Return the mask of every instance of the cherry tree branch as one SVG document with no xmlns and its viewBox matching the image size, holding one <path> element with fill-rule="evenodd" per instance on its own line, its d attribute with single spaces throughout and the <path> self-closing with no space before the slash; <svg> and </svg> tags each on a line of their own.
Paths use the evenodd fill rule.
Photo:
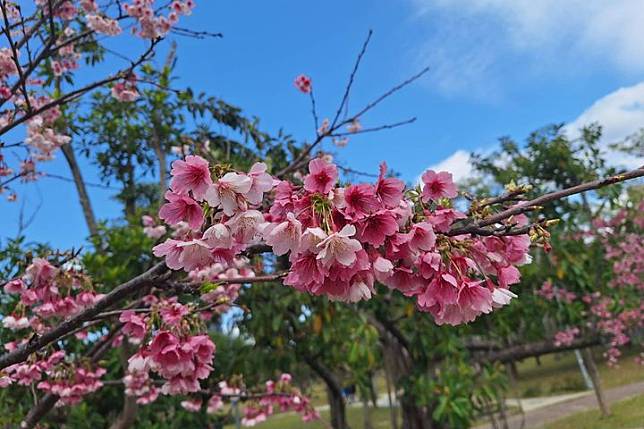
<svg viewBox="0 0 644 429">
<path fill-rule="evenodd" d="M 614 184 L 637 178 L 644 176 L 644 166 L 624 173 L 585 183 L 554 192 L 547 193 L 528 201 L 522 202 L 512 207 L 493 215 L 477 221 L 465 226 L 453 228 L 445 234 L 451 236 L 453 236 L 471 233 L 472 234 L 482 234 L 481 228 L 492 225 L 536 207 L 542 206 L 547 203 L 592 190 L 599 189 Z"/>
<path fill-rule="evenodd" d="M 25 344 L 19 347 L 15 350 L 4 354 L 0 356 L 0 370 L 9 366 L 23 361 L 31 354 L 49 345 L 73 331 L 81 327 L 84 322 L 94 319 L 99 313 L 120 302 L 136 292 L 146 285 L 154 285 L 155 282 L 160 280 L 168 270 L 164 262 L 160 262 L 142 274 L 116 287 L 93 305 L 40 336 L 34 336 Z"/>
<path fill-rule="evenodd" d="M 48 392 L 31 408 L 21 423 L 21 428 L 28 429 L 34 428 L 37 424 L 55 405 L 59 398 L 59 396 L 50 392 Z M 97 363 L 107 351 L 111 349 L 109 346 L 116 335 L 120 332 L 123 325 L 119 324 L 108 334 L 95 344 L 87 355 L 92 363 Z"/>
<path fill-rule="evenodd" d="M 552 340 L 542 341 L 538 342 L 507 347 L 499 350 L 484 354 L 474 360 L 481 362 L 509 362 L 531 357 L 552 353 L 578 349 L 597 345 L 601 343 L 600 338 L 595 337 L 593 338 L 582 338 L 576 339 L 567 345 L 556 346 Z"/>
<path fill-rule="evenodd" d="M 54 107 L 73 101 L 86 93 L 92 90 L 128 76 L 140 65 L 149 59 L 154 51 L 155 46 L 163 39 L 159 38 L 152 41 L 146 51 L 134 62 L 127 68 L 123 69 L 112 76 L 106 78 L 92 83 L 73 91 L 71 91 L 62 96 L 43 105 L 37 109 L 33 110 L 28 114 L 24 115 L 8 124 L 4 127 L 0 129 L 0 135 L 2 135 L 19 125 L 39 114 Z"/>
<path fill-rule="evenodd" d="M 342 111 L 347 103 L 348 99 L 353 83 L 361 62 L 366 52 L 369 43 L 373 33 L 373 30 L 369 30 L 366 38 L 358 55 L 344 92 L 343 97 L 332 122 L 330 128 L 334 128 L 338 122 Z"/>
</svg>

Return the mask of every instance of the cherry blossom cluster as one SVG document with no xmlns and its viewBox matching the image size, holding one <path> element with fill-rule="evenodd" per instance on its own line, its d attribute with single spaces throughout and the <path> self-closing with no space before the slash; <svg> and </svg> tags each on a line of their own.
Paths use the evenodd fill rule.
<svg viewBox="0 0 644 429">
<path fill-rule="evenodd" d="M 139 97 L 139 93 L 137 87 L 137 80 L 136 75 L 132 73 L 125 79 L 113 85 L 111 91 L 112 96 L 118 100 L 122 102 L 133 102 Z"/>
<path fill-rule="evenodd" d="M 299 181 L 276 180 L 268 174 L 264 163 L 255 163 L 248 173 L 223 170 L 198 156 L 191 155 L 172 164 L 170 189 L 166 193 L 167 203 L 160 208 L 159 217 L 172 226 L 185 221 L 194 232 L 185 239 L 169 239 L 153 248 L 156 256 L 165 256 L 168 267 L 189 272 L 218 263 L 230 264 L 235 257 L 253 245 L 268 244 L 276 256 L 288 255 L 291 265 L 283 283 L 301 291 L 347 302 L 371 299 L 376 281 L 416 299 L 418 310 L 430 312 L 438 324 L 457 324 L 471 321 L 481 314 L 508 303 L 515 296 L 508 287 L 520 281 L 518 266 L 530 262 L 528 235 L 478 237 L 473 235 L 450 236 L 449 231 L 453 223 L 465 218 L 465 214 L 453 207 L 452 201 L 458 195 L 450 173 L 427 171 L 422 177 L 422 185 L 406 191 L 404 182 L 387 176 L 384 163 L 376 182 L 339 186 L 337 166 L 322 157 L 310 161 L 308 174 Z M 516 215 L 512 221 L 515 225 L 526 225 L 527 218 Z"/>
<path fill-rule="evenodd" d="M 277 381 L 269 380 L 265 383 L 265 390 L 261 392 L 248 391 L 245 387 L 242 380 L 237 378 L 229 382 L 223 381 L 218 384 L 219 391 L 211 396 L 206 404 L 208 414 L 213 414 L 224 409 L 224 399 L 245 399 L 241 423 L 245 426 L 252 426 L 265 421 L 276 412 L 295 412 L 301 415 L 304 422 L 308 422 L 319 418 L 319 414 L 312 405 L 309 398 L 303 395 L 300 390 L 291 384 L 292 378 L 290 374 L 282 374 Z M 203 405 L 201 398 L 191 398 L 180 403 L 185 410 L 192 412 L 199 412 Z"/>
<path fill-rule="evenodd" d="M 571 327 L 573 328 L 568 328 L 562 331 L 557 332 L 554 337 L 554 345 L 558 347 L 566 346 L 570 346 L 573 342 L 575 338 L 579 336 L 580 332 L 579 328 L 575 327 Z"/>
<path fill-rule="evenodd" d="M 120 35 L 122 30 L 119 20 L 129 18 L 135 21 L 131 31 L 141 37 L 153 40 L 166 35 L 179 20 L 180 16 L 191 14 L 195 4 L 193 0 L 177 1 L 166 3 L 150 0 L 136 0 L 122 6 L 127 15 L 112 19 L 109 15 L 114 6 L 99 7 L 95 0 L 71 0 L 53 3 L 46 0 L 35 0 L 38 14 L 49 15 L 52 4 L 56 6 L 52 14 L 56 21 L 56 34 L 46 35 L 50 27 L 42 20 L 22 16 L 19 9 L 10 3 L 5 4 L 12 29 L 13 46 L 0 46 L 0 107 L 0 136 L 11 129 L 16 122 L 25 124 L 26 136 L 22 145 L 14 144 L 9 146 L 22 146 L 27 156 L 14 153 L 20 160 L 20 168 L 8 166 L 7 157 L 0 152 L 0 193 L 6 193 L 8 200 L 15 201 L 18 195 L 8 187 L 13 180 L 32 181 L 40 176 L 36 170 L 36 162 L 51 160 L 56 150 L 70 141 L 70 136 L 56 130 L 54 123 L 61 113 L 50 93 L 50 81 L 32 77 L 43 65 L 56 77 L 69 76 L 79 68 L 81 55 L 77 46 L 93 33 L 111 36 Z M 120 101 L 130 102 L 139 97 L 135 74 L 130 75 L 112 86 L 112 95 Z M 47 42 L 46 56 L 37 58 L 38 64 L 31 64 L 37 59 L 26 58 L 20 47 L 30 43 L 20 39 L 31 38 L 31 45 Z M 4 142 L 0 142 L 0 151 L 4 150 Z M 31 23 L 38 27 L 30 28 Z"/>
<path fill-rule="evenodd" d="M 35 258 L 22 277 L 8 282 L 4 286 L 5 293 L 16 296 L 14 312 L 9 315 L 17 320 L 24 320 L 27 314 L 31 314 L 28 327 L 40 334 L 46 328 L 45 323 L 53 323 L 57 320 L 66 318 L 94 304 L 102 295 L 95 292 L 88 278 L 76 270 L 73 264 L 66 264 L 62 269 L 54 266 L 48 260 L 41 258 Z M 14 326 L 15 330 L 20 328 L 25 324 L 21 322 L 19 326 Z"/>
<path fill-rule="evenodd" d="M 129 359 L 128 374 L 139 383 L 150 378 L 144 374 L 151 371 L 162 377 L 165 381 L 160 390 L 163 394 L 175 395 L 201 391 L 199 380 L 207 379 L 212 369 L 212 364 L 215 352 L 215 345 L 206 334 L 192 335 L 180 326 L 175 326 L 175 331 L 161 330 L 155 333 L 153 339 Z M 144 391 L 144 403 L 151 401 L 159 393 L 151 386 L 149 391 Z M 170 310 L 177 322 L 181 322 L 181 308 Z M 138 320 L 132 321 L 130 316 L 125 326 L 135 325 L 133 329 L 139 329 Z M 132 388 L 132 384 L 126 384 L 127 388 Z"/>
<path fill-rule="evenodd" d="M 124 9 L 127 14 L 138 22 L 138 26 L 132 29 L 132 32 L 140 37 L 148 39 L 154 39 L 165 36 L 178 21 L 181 15 L 190 15 L 195 5 L 194 0 L 186 0 L 184 1 L 176 0 L 171 3 L 167 16 L 160 15 L 155 8 L 155 0 L 134 0 L 132 3 L 124 5 Z"/>
<path fill-rule="evenodd" d="M 548 301 L 554 300 L 565 303 L 570 303 L 574 301 L 577 297 L 576 293 L 566 290 L 565 288 L 559 287 L 553 285 L 552 281 L 548 280 L 542 284 L 540 289 L 536 290 L 536 294 L 541 297 Z"/>
<path fill-rule="evenodd" d="M 76 404 L 82 400 L 84 396 L 94 392 L 101 388 L 104 385 L 100 379 L 106 373 L 106 369 L 99 367 L 95 369 L 80 367 L 76 365 L 58 365 L 55 371 L 51 372 L 48 380 L 38 383 L 37 387 L 41 390 L 54 394 L 58 396 L 60 405 L 72 405 Z"/>
<path fill-rule="evenodd" d="M 14 332 L 23 339 L 7 342 L 3 347 L 8 351 L 13 351 L 26 341 L 32 333 L 40 335 L 67 318 L 95 304 L 102 296 L 94 291 L 89 279 L 77 269 L 77 264 L 69 262 L 58 268 L 44 258 L 35 258 L 27 268 L 24 275 L 5 284 L 3 289 L 9 298 L 8 307 L 14 309 L 3 316 L 2 323 L 3 327 Z M 77 403 L 82 395 L 93 392 L 101 386 L 99 380 L 104 371 L 88 363 L 81 370 L 71 361 L 65 361 L 65 351 L 46 351 L 33 355 L 25 362 L 12 365 L 0 372 L 0 386 L 5 387 L 13 382 L 25 386 L 35 382 L 38 389 L 55 393 L 60 397 L 61 404 Z M 87 331 L 78 331 L 75 337 L 84 339 L 87 335 Z"/>
<path fill-rule="evenodd" d="M 614 288 L 629 287 L 642 291 L 644 290 L 644 240 L 642 240 L 642 232 L 644 228 L 644 200 L 630 213 L 624 208 L 609 220 L 598 219 L 592 224 L 596 229 L 596 233 L 606 250 L 606 258 L 612 261 L 613 277 L 609 285 Z"/>
<path fill-rule="evenodd" d="M 630 209 L 622 208 L 608 219 L 598 218 L 593 220 L 592 229 L 576 234 L 577 239 L 598 240 L 602 245 L 604 256 L 611 265 L 611 277 L 605 289 L 579 295 L 562 287 L 554 286 L 550 280 L 545 282 L 535 294 L 548 301 L 556 301 L 562 305 L 572 304 L 577 308 L 582 305 L 582 316 L 586 318 L 584 327 L 588 332 L 604 336 L 607 340 L 607 349 L 604 355 L 609 366 L 616 366 L 622 353 L 620 349 L 631 342 L 634 333 L 644 326 L 644 305 L 638 297 L 644 288 L 644 268 L 642 230 L 644 226 L 644 202 Z M 555 345 L 568 345 L 580 332 L 574 327 L 558 332 L 555 336 Z M 551 256 L 555 264 L 557 257 Z"/>
</svg>

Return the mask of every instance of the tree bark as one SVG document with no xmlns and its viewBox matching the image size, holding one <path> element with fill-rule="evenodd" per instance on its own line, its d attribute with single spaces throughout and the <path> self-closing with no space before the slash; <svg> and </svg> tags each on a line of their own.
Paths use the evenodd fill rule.
<svg viewBox="0 0 644 429">
<path fill-rule="evenodd" d="M 409 351 L 409 345 L 406 339 L 400 331 L 392 324 L 388 321 L 379 319 L 375 316 L 368 317 L 370 323 L 377 329 L 379 333 L 385 359 L 389 359 L 390 364 L 390 372 L 393 383 L 397 389 L 410 374 L 413 365 Z M 402 429 L 434 429 L 431 415 L 426 408 L 418 405 L 411 393 L 405 390 L 399 399 L 402 419 Z"/>
<path fill-rule="evenodd" d="M 496 361 L 504 363 L 508 362 L 536 356 L 588 347 L 600 344 L 600 338 L 582 338 L 574 340 L 570 345 L 557 346 L 550 340 L 512 346 L 505 349 L 482 354 L 474 358 L 476 362 L 491 362 Z"/>
<path fill-rule="evenodd" d="M 133 396 L 126 395 L 123 390 L 123 405 L 120 413 L 111 425 L 109 429 L 128 429 L 134 424 L 137 416 L 138 409 L 137 398 Z M 132 353 L 129 349 L 128 343 L 124 342 L 121 349 L 121 364 L 125 372 L 128 365 L 128 360 Z"/>
<path fill-rule="evenodd" d="M 346 405 L 342 393 L 342 389 L 340 383 L 332 372 L 322 364 L 316 360 L 306 355 L 304 359 L 307 364 L 324 382 L 327 387 L 327 393 L 330 410 L 331 425 L 333 429 L 349 429 L 349 428 L 346 418 Z"/>
<path fill-rule="evenodd" d="M 384 358 L 384 368 L 386 385 L 388 401 L 390 414 L 391 424 L 391 429 L 398 429 L 398 419 L 397 412 L 398 400 L 396 392 L 394 392 L 394 399 L 392 399 L 392 385 L 393 383 L 389 368 L 391 366 L 388 361 L 387 356 L 383 356 Z"/>
<path fill-rule="evenodd" d="M 371 414 L 371 410 L 369 406 L 369 399 L 366 395 L 362 397 L 363 410 L 364 424 L 364 429 L 373 429 L 372 419 Z"/>
<path fill-rule="evenodd" d="M 583 349 L 581 352 L 584 363 L 590 376 L 602 416 L 606 417 L 610 415 L 610 410 L 608 404 L 605 399 L 600 377 L 590 347 Z"/>
<path fill-rule="evenodd" d="M 91 236 L 95 236 L 98 235 L 98 229 L 96 219 L 82 174 L 70 142 L 69 144 L 62 145 L 61 149 L 64 155 L 70 169 L 78 195 L 79 202 L 81 206 L 86 223 Z"/>
</svg>

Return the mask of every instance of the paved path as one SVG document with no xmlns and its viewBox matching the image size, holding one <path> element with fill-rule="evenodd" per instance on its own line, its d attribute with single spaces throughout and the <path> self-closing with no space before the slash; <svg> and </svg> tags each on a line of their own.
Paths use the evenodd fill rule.
<svg viewBox="0 0 644 429">
<path fill-rule="evenodd" d="M 508 425 L 510 429 L 535 429 L 540 428 L 545 424 L 576 413 L 598 408 L 596 399 L 593 390 L 570 395 L 560 395 L 556 397 L 525 399 L 521 401 L 525 411 L 523 415 L 515 415 L 508 418 Z M 606 400 L 611 404 L 625 399 L 630 397 L 644 394 L 644 382 L 640 382 L 605 390 Z M 488 424 L 475 427 L 474 429 L 491 429 L 492 425 Z M 558 402 L 553 403 L 554 398 L 558 398 Z M 516 403 L 512 403 L 510 399 L 510 405 L 515 405 Z"/>
</svg>

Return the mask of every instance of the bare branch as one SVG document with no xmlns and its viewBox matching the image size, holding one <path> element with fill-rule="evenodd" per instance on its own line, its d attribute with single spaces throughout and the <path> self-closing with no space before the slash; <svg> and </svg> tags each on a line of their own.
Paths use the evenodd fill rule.
<svg viewBox="0 0 644 429">
<path fill-rule="evenodd" d="M 476 234 L 480 234 L 480 228 L 498 223 L 515 215 L 521 214 L 528 209 L 536 207 L 577 194 L 605 187 L 610 185 L 644 176 L 644 166 L 621 174 L 581 184 L 561 190 L 548 193 L 540 196 L 532 200 L 520 203 L 510 208 L 466 226 L 453 228 L 445 234 L 452 236 L 471 233 Z"/>
<path fill-rule="evenodd" d="M 369 30 L 368 34 L 357 57 L 352 71 L 342 99 L 334 118 L 331 124 L 330 128 L 333 129 L 337 124 L 342 111 L 346 104 L 354 81 L 356 74 L 358 70 L 363 57 L 366 52 L 369 43 L 373 33 L 373 30 Z"/>
</svg>

